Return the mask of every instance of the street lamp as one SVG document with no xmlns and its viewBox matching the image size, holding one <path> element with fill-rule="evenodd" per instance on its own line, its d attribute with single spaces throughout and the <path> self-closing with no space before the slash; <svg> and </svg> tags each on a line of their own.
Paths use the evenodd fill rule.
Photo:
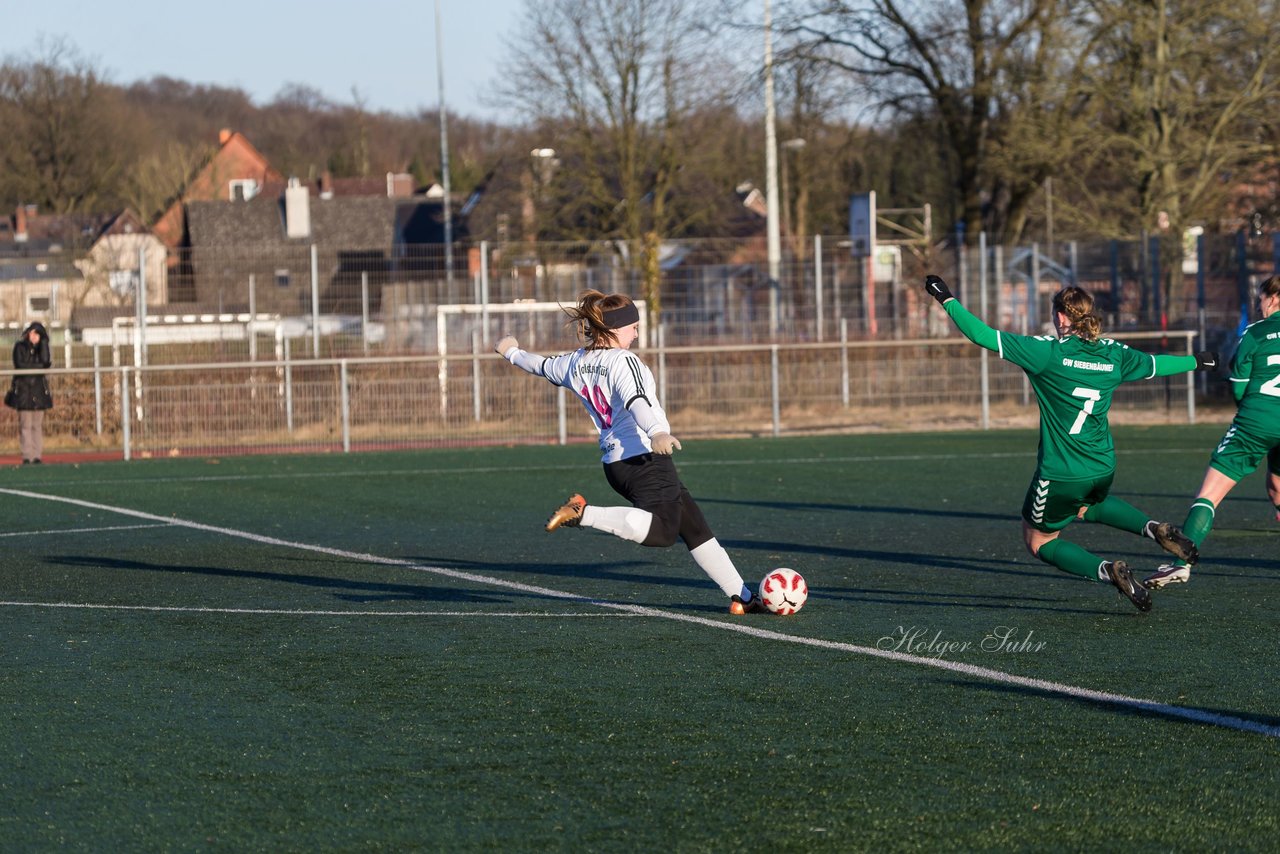
<svg viewBox="0 0 1280 854">
<path fill-rule="evenodd" d="M 782 231 L 793 244 L 791 251 L 795 251 L 791 217 L 791 210 L 792 204 L 788 186 L 789 172 L 789 160 L 784 154 L 788 151 L 798 151 L 804 148 L 807 140 L 798 137 L 785 140 L 778 145 L 784 153 L 781 171 L 781 197 Z"/>
<path fill-rule="evenodd" d="M 552 148 L 534 148 L 530 153 L 535 185 L 529 197 L 529 208 L 526 219 L 528 237 L 533 243 L 537 241 L 539 220 L 543 214 L 543 206 L 545 190 L 557 161 L 555 160 L 556 150 Z"/>
<path fill-rule="evenodd" d="M 777 146 L 772 39 L 772 14 L 769 0 L 764 0 L 764 67 L 766 154 L 766 225 L 769 302 L 769 330 L 771 337 L 778 334 L 779 313 L 778 296 L 781 252 L 778 216 Z"/>
</svg>

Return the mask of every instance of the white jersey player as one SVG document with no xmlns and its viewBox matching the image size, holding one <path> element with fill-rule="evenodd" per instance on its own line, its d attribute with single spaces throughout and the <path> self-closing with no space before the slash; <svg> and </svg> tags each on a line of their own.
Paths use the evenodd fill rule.
<svg viewBox="0 0 1280 854">
<path fill-rule="evenodd" d="M 669 547 L 681 538 L 697 564 L 731 599 L 730 612 L 736 614 L 764 610 L 710 529 L 694 499 L 680 480 L 671 456 L 682 445 L 672 434 L 666 414 L 657 398 L 653 374 L 630 349 L 638 335 L 639 312 L 629 296 L 586 291 L 569 314 L 579 325 L 586 347 L 549 358 L 520 349 L 517 339 L 507 335 L 494 349 L 515 366 L 570 390 L 581 402 L 597 428 L 606 478 L 613 490 L 631 502 L 632 507 L 589 505 L 580 494 L 574 494 L 550 517 L 545 530 L 579 526 L 595 528 L 649 547 Z"/>
</svg>

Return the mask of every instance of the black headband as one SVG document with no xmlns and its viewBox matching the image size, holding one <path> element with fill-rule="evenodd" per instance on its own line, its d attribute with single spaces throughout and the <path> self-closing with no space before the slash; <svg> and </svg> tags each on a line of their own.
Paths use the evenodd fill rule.
<svg viewBox="0 0 1280 854">
<path fill-rule="evenodd" d="M 635 303 L 631 302 L 614 309 L 603 311 L 604 326 L 608 329 L 613 330 L 623 328 L 639 321 L 639 313 Z"/>
</svg>

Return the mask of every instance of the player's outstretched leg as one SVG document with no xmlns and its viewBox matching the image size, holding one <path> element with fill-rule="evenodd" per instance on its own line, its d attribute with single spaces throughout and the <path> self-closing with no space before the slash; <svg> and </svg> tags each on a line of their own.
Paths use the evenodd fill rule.
<svg viewBox="0 0 1280 854">
<path fill-rule="evenodd" d="M 1151 610 L 1152 605 L 1149 593 L 1146 588 L 1135 580 L 1124 561 L 1114 561 L 1104 563 L 1103 568 L 1108 574 L 1113 585 L 1141 611 L 1146 612 Z"/>
<path fill-rule="evenodd" d="M 1212 529 L 1215 515 L 1215 506 L 1208 498 L 1199 498 L 1192 505 L 1183 526 L 1184 535 L 1197 547 L 1204 541 Z M 1157 590 L 1170 584 L 1188 582 L 1191 572 L 1189 564 L 1194 561 L 1180 560 L 1168 564 L 1162 565 L 1156 572 L 1144 579 L 1143 584 L 1148 590 Z"/>
<path fill-rule="evenodd" d="M 1165 551 L 1189 565 L 1194 565 L 1198 560 L 1199 555 L 1197 545 L 1177 527 L 1169 523 L 1152 520 L 1145 528 L 1144 534 L 1157 542 Z"/>
<path fill-rule="evenodd" d="M 1190 575 L 1190 567 L 1185 564 L 1178 563 L 1162 564 L 1156 572 L 1144 579 L 1143 584 L 1149 590 L 1157 590 L 1169 584 L 1188 582 Z"/>
<path fill-rule="evenodd" d="M 560 527 L 576 527 L 580 524 L 586 505 L 585 499 L 579 494 L 574 494 L 552 514 L 545 527 L 547 532 L 553 531 Z"/>
</svg>

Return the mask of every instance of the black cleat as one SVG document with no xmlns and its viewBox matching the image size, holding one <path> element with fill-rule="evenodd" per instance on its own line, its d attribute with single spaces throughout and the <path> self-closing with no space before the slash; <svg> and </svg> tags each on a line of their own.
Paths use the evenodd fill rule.
<svg viewBox="0 0 1280 854">
<path fill-rule="evenodd" d="M 739 594 L 731 596 L 731 602 L 729 610 L 730 614 L 737 616 L 749 613 L 765 613 L 767 610 L 759 596 L 753 596 L 751 599 L 744 602 Z"/>
<path fill-rule="evenodd" d="M 1153 521 L 1149 526 L 1152 537 L 1165 551 L 1190 565 L 1194 565 L 1198 560 L 1198 550 L 1195 544 L 1178 528 L 1170 523 Z"/>
<path fill-rule="evenodd" d="M 1145 587 L 1135 581 L 1125 562 L 1121 561 L 1105 563 L 1112 584 L 1142 612 L 1151 611 L 1152 604 L 1149 592 Z"/>
</svg>

